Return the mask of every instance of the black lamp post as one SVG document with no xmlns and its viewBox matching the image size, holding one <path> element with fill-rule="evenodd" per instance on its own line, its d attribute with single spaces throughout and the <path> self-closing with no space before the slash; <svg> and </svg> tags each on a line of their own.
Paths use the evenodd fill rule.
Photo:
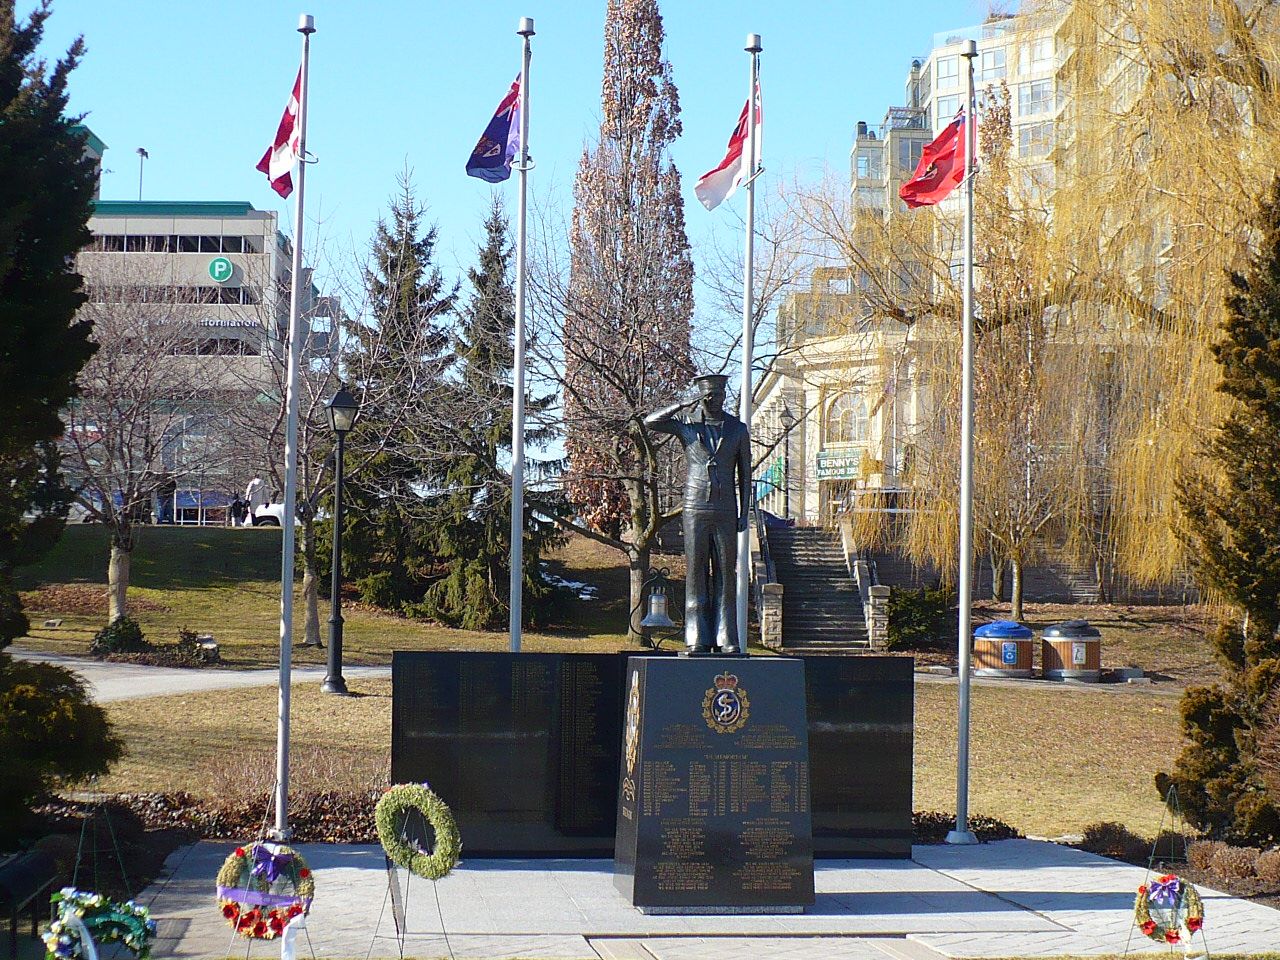
<svg viewBox="0 0 1280 960">
<path fill-rule="evenodd" d="M 342 673 L 342 654 L 343 620 L 341 613 L 341 542 L 343 523 L 343 476 L 345 435 L 351 430 L 359 412 L 358 400 L 344 387 L 340 386 L 326 406 L 329 422 L 336 435 L 332 565 L 330 630 L 326 676 L 322 685 L 322 692 L 344 695 L 348 692 Z"/>
<path fill-rule="evenodd" d="M 791 443 L 791 433 L 797 422 L 794 414 L 784 402 L 780 414 L 780 422 L 784 431 L 784 435 L 782 443 L 783 467 L 783 488 L 784 498 L 783 519 L 790 519 L 790 462 L 789 451 Z"/>
</svg>

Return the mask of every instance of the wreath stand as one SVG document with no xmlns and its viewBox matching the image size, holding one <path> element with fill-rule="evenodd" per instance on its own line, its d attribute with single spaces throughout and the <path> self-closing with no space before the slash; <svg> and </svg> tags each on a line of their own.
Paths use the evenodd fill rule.
<svg viewBox="0 0 1280 960">
<path fill-rule="evenodd" d="M 1143 885 L 1149 885 L 1152 875 L 1156 873 L 1154 869 L 1161 837 L 1165 830 L 1165 823 L 1168 818 L 1170 832 L 1175 834 L 1181 842 L 1181 856 L 1176 855 L 1177 851 L 1170 845 L 1168 859 L 1160 858 L 1167 864 L 1188 863 L 1186 833 L 1187 826 L 1175 785 L 1170 785 L 1166 794 L 1162 816 L 1147 862 Z M 1192 954 L 1192 948 L 1195 932 L 1180 942 L 1184 958 L 1202 957 L 1206 960 L 1212 960 L 1202 925 L 1198 931 L 1203 953 Z M 1135 925 L 1131 923 L 1123 957 L 1129 957 Z M 1173 953 L 1174 945 L 1169 944 L 1169 952 Z"/>
<path fill-rule="evenodd" d="M 387 882 L 387 888 L 365 960 L 369 960 L 374 947 L 379 940 L 395 939 L 400 958 L 404 960 L 406 938 L 435 938 L 435 933 L 414 933 L 409 930 L 407 920 L 414 878 L 413 872 L 396 864 L 383 850 Z M 401 842 L 409 846 L 429 837 L 434 845 L 434 831 L 420 810 L 410 807 L 398 825 L 397 833 Z M 443 918 L 436 881 L 430 881 L 443 938 L 450 960 L 456 960 Z M 395 932 L 394 936 L 380 933 L 389 905 Z M 419 829 L 411 829 L 411 824 Z"/>
<path fill-rule="evenodd" d="M 317 960 L 313 944 L 306 924 L 307 914 L 299 918 L 302 922 L 297 924 L 292 935 L 279 936 L 282 960 L 288 960 L 293 957 L 292 943 L 298 929 L 306 935 L 307 947 L 311 960 Z M 276 791 L 273 785 L 265 804 L 263 817 L 258 830 L 256 842 L 268 842 L 268 824 L 274 809 Z M 233 926 L 225 955 L 231 957 L 238 955 L 238 950 L 234 948 L 239 933 Z M 246 948 L 244 954 L 245 960 L 249 959 L 255 938 L 243 938 L 245 942 Z"/>
</svg>

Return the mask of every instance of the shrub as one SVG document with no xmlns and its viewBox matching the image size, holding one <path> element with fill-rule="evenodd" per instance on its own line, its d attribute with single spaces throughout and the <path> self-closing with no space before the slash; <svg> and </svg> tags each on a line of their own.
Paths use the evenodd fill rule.
<svg viewBox="0 0 1280 960">
<path fill-rule="evenodd" d="M 956 627 L 953 614 L 953 595 L 942 587 L 923 587 L 917 590 L 894 589 L 889 597 L 887 650 L 955 649 Z"/>
<path fill-rule="evenodd" d="M 392 576 L 390 572 L 383 571 L 370 574 L 357 580 L 354 585 L 358 591 L 360 600 L 365 603 L 386 609 L 393 609 L 398 607 L 400 602 L 392 580 Z"/>
<path fill-rule="evenodd" d="M 201 646 L 198 635 L 193 631 L 184 628 L 179 631 L 178 641 L 174 649 L 175 657 L 179 662 L 195 666 L 217 662 L 221 659 L 218 648 L 206 649 Z"/>
<path fill-rule="evenodd" d="M 32 803 L 58 785 L 75 782 L 104 773 L 123 753 L 122 743 L 113 735 L 104 711 L 92 702 L 82 680 L 69 670 L 52 664 L 15 661 L 0 653 L 0 785 L 0 850 L 15 837 L 27 816 Z"/>
<path fill-rule="evenodd" d="M 100 656 L 116 653 L 139 652 L 147 650 L 148 646 L 137 621 L 127 616 L 117 618 L 95 635 L 90 646 L 90 653 Z"/>
<path fill-rule="evenodd" d="M 1111 858 L 1133 863 L 1145 863 L 1150 856 L 1151 844 L 1143 838 L 1135 834 L 1122 824 L 1108 821 L 1092 824 L 1086 827 L 1079 846 L 1086 851 Z"/>
<path fill-rule="evenodd" d="M 1212 872 L 1212 862 L 1218 851 L 1228 846 L 1221 841 L 1203 840 L 1192 843 L 1188 848 L 1187 855 L 1189 865 L 1198 871 L 1207 872 Z"/>
<path fill-rule="evenodd" d="M 1247 879 L 1255 876 L 1257 863 L 1260 857 L 1260 852 L 1257 848 L 1237 847 L 1224 845 L 1213 856 L 1210 867 L 1213 872 L 1227 879 Z"/>
<path fill-rule="evenodd" d="M 947 835 L 956 826 L 954 814 L 931 811 L 914 811 L 913 816 L 913 841 L 922 844 L 940 844 L 944 842 Z M 1006 823 L 995 818 L 979 815 L 969 817 L 969 828 L 981 842 L 1018 838 L 1022 836 L 1018 830 Z"/>
<path fill-rule="evenodd" d="M 70 884 L 74 875 L 79 845 L 77 838 L 65 833 L 63 834 L 49 834 L 39 839 L 32 845 L 34 849 L 39 850 L 49 855 L 54 861 L 58 874 L 58 883 L 63 885 Z"/>
<path fill-rule="evenodd" d="M 1255 865 L 1255 872 L 1258 879 L 1274 886 L 1280 887 L 1280 847 L 1265 852 L 1260 855 Z"/>
<path fill-rule="evenodd" d="M 1151 855 L 1156 861 L 1166 862 L 1187 860 L 1189 856 L 1189 849 L 1194 841 L 1182 833 L 1167 829 L 1159 834 L 1153 844 Z"/>
</svg>

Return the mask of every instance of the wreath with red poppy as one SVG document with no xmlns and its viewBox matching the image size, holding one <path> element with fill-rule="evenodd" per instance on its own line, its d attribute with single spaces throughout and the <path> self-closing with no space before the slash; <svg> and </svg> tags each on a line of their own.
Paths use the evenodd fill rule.
<svg viewBox="0 0 1280 960">
<path fill-rule="evenodd" d="M 1178 944 L 1182 939 L 1180 928 L 1185 927 L 1189 938 L 1202 929 L 1204 924 L 1204 907 L 1202 899 L 1193 885 L 1171 873 L 1158 878 L 1150 887 L 1146 884 L 1138 886 L 1135 904 L 1135 923 L 1143 934 L 1155 941 L 1168 944 Z M 1170 899 L 1176 923 L 1167 927 L 1152 918 L 1150 907 L 1154 896 Z"/>
<path fill-rule="evenodd" d="M 283 845 L 259 841 L 244 847 L 238 847 L 227 857 L 217 876 L 217 896 L 222 914 L 232 928 L 244 938 L 270 940 L 282 935 L 290 923 L 308 913 L 315 889 L 314 877 L 304 858 L 296 849 Z"/>
</svg>

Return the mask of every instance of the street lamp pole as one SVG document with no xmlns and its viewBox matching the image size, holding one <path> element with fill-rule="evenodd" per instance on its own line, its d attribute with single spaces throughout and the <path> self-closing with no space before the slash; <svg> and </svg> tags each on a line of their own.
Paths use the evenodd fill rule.
<svg viewBox="0 0 1280 960">
<path fill-rule="evenodd" d="M 359 408 L 355 398 L 341 386 L 327 405 L 330 424 L 336 435 L 332 566 L 331 573 L 331 615 L 329 619 L 329 639 L 326 675 L 322 685 L 322 692 L 347 696 L 348 692 L 342 673 L 343 618 L 341 612 L 341 571 L 343 516 L 343 492 L 345 435 L 353 426 Z"/>
</svg>

